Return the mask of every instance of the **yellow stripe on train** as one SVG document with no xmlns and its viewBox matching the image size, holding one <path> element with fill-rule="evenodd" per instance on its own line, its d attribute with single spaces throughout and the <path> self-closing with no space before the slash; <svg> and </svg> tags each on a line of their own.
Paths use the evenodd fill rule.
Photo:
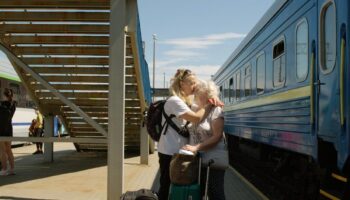
<svg viewBox="0 0 350 200">
<path fill-rule="evenodd" d="M 260 97 L 233 105 L 229 105 L 224 107 L 224 111 L 230 111 L 248 108 L 265 105 L 275 103 L 282 102 L 295 99 L 306 97 L 310 96 L 310 86 L 305 86 L 303 87 L 302 87 L 285 91 L 267 96 L 264 96 Z"/>
</svg>

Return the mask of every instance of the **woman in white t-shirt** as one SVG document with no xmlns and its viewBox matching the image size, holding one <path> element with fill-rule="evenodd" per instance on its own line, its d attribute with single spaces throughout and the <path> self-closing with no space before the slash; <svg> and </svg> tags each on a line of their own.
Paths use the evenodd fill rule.
<svg viewBox="0 0 350 200">
<path fill-rule="evenodd" d="M 164 111 L 168 116 L 175 115 L 172 119 L 176 126 L 180 128 L 186 125 L 187 121 L 194 123 L 200 122 L 205 113 L 206 108 L 199 109 L 195 112 L 190 109 L 191 103 L 191 96 L 194 92 L 196 87 L 197 79 L 195 75 L 189 70 L 183 69 L 179 69 L 175 75 L 171 80 L 170 95 L 171 95 L 167 100 L 164 106 Z M 160 200 L 167 200 L 169 191 L 170 184 L 169 169 L 171 159 L 174 154 L 179 152 L 182 147 L 189 142 L 189 139 L 180 135 L 169 125 L 167 129 L 161 136 L 158 145 L 158 150 L 160 169 L 160 187 L 158 193 Z M 163 115 L 162 124 L 166 121 Z"/>
<path fill-rule="evenodd" d="M 215 148 L 220 149 L 225 149 L 223 127 L 224 129 L 224 119 L 223 115 L 222 108 L 218 106 L 213 106 L 210 111 L 205 114 L 204 119 L 197 123 L 193 123 L 190 129 L 190 139 L 189 144 L 184 146 L 183 149 L 196 153 L 199 151 L 204 151 L 211 150 Z M 198 110 L 209 105 L 209 98 L 218 98 L 218 91 L 217 87 L 213 81 L 199 81 L 197 84 L 197 89 L 195 93 L 195 104 L 191 107 L 194 111 Z M 225 169 L 221 169 L 211 168 L 210 173 L 208 189 L 208 193 L 209 199 L 221 200 L 225 200 L 224 185 L 224 179 Z M 206 177 L 206 173 L 202 173 L 202 179 L 205 183 Z M 202 172 L 205 172 L 204 167 Z M 206 185 L 202 183 L 201 186 Z M 202 193 L 204 189 L 202 186 Z"/>
</svg>

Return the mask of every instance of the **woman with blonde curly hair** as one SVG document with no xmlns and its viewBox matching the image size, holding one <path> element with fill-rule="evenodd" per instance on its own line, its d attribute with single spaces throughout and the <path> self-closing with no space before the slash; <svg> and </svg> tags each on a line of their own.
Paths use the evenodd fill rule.
<svg viewBox="0 0 350 200">
<path fill-rule="evenodd" d="M 195 90 L 198 79 L 193 72 L 187 69 L 179 69 L 171 80 L 171 85 L 169 89 L 170 95 L 166 102 L 164 106 L 164 111 L 166 115 L 170 117 L 177 127 L 181 128 L 185 126 L 187 122 L 196 123 L 200 122 L 205 114 L 206 108 L 204 107 L 199 109 L 195 112 L 190 109 L 191 104 L 192 96 Z M 158 194 L 160 200 L 167 200 L 169 191 L 170 184 L 169 169 L 171 159 L 174 154 L 179 152 L 182 146 L 188 143 L 188 138 L 181 135 L 174 129 L 169 125 L 162 133 L 158 145 L 158 150 L 160 169 L 160 186 Z M 162 123 L 163 125 L 166 120 L 163 114 Z"/>
<path fill-rule="evenodd" d="M 210 110 L 203 118 L 199 123 L 193 123 L 190 130 L 190 144 L 184 146 L 183 149 L 196 153 L 199 151 L 204 152 L 205 155 L 207 151 L 210 151 L 220 149 L 220 152 L 225 152 L 225 146 L 223 129 L 224 127 L 224 120 L 222 108 L 219 106 L 212 106 Z M 209 99 L 214 99 L 218 98 L 218 88 L 213 81 L 199 81 L 197 84 L 197 88 L 195 92 L 195 104 L 191 107 L 194 111 L 203 109 L 204 107 L 208 107 L 209 103 Z M 208 193 L 209 199 L 223 200 L 225 199 L 224 186 L 224 180 L 225 168 L 214 168 L 214 167 L 210 169 L 210 173 L 208 189 Z M 201 181 L 207 180 L 206 173 L 202 173 Z M 202 172 L 206 171 L 204 168 L 207 166 L 203 166 Z M 202 187 L 202 193 L 204 193 L 204 187 Z M 225 159 L 224 155 L 220 156 L 223 159 Z M 202 186 L 205 185 L 202 181 Z M 228 156 L 226 160 L 228 162 Z"/>
</svg>

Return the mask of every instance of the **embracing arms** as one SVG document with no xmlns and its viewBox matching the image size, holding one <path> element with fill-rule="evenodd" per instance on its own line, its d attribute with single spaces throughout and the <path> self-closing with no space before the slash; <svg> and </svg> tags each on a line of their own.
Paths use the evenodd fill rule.
<svg viewBox="0 0 350 200">
<path fill-rule="evenodd" d="M 224 119 L 221 117 L 218 118 L 212 121 L 211 125 L 212 127 L 213 135 L 203 142 L 196 145 L 186 145 L 182 148 L 193 152 L 201 151 L 204 150 L 204 151 L 212 148 L 219 143 L 223 135 Z"/>
<path fill-rule="evenodd" d="M 211 109 L 212 105 L 208 105 L 207 107 L 201 108 L 197 111 L 191 111 L 191 110 L 179 116 L 181 118 L 192 123 L 199 123 L 204 118 L 205 118 Z"/>
</svg>

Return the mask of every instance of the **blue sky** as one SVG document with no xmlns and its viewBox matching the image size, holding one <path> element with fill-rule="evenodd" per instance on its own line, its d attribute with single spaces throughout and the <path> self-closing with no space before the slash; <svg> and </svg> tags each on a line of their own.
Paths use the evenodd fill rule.
<svg viewBox="0 0 350 200">
<path fill-rule="evenodd" d="M 210 79 L 210 75 L 214 74 L 230 55 L 272 4 L 275 0 L 172 0 L 141 0 L 138 1 L 142 35 L 146 48 L 146 60 L 148 60 L 151 83 L 152 85 L 153 61 L 153 42 L 152 35 L 156 34 L 158 39 L 156 42 L 156 75 L 155 87 L 160 87 L 167 86 L 170 79 L 174 74 L 178 68 L 188 68 L 192 70 L 201 78 L 206 79 Z M 164 72 L 165 74 L 165 85 L 164 82 Z"/>
</svg>

